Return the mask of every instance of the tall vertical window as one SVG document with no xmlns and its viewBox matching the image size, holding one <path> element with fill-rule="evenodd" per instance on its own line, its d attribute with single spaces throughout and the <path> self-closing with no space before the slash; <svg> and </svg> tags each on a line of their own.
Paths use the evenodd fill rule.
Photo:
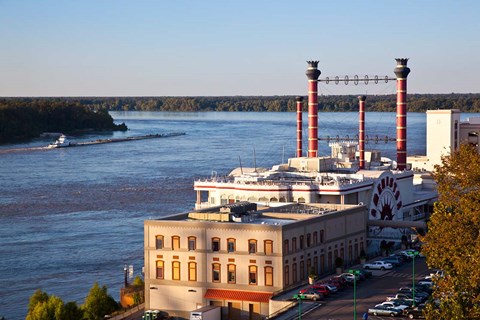
<svg viewBox="0 0 480 320">
<path fill-rule="evenodd" d="M 172 250 L 179 250 L 180 248 L 180 237 L 178 236 L 172 236 Z"/>
<path fill-rule="evenodd" d="M 252 285 L 257 285 L 257 267 L 255 266 L 249 266 L 249 284 Z"/>
<path fill-rule="evenodd" d="M 214 263 L 212 266 L 212 282 L 220 282 L 220 269 L 221 265 L 218 263 Z"/>
<path fill-rule="evenodd" d="M 236 240 L 232 238 L 228 238 L 230 239 L 227 239 L 227 251 L 230 252 L 235 252 L 236 248 L 235 249 L 236 245 Z"/>
<path fill-rule="evenodd" d="M 228 264 L 227 267 L 227 279 L 228 283 L 233 284 L 237 283 L 236 282 L 236 265 L 232 264 Z"/>
<path fill-rule="evenodd" d="M 313 234 L 313 243 L 314 245 L 318 244 L 318 234 L 316 230 Z"/>
<path fill-rule="evenodd" d="M 157 235 L 156 238 L 156 249 L 163 249 L 164 247 L 164 236 L 162 235 Z"/>
<path fill-rule="evenodd" d="M 173 261 L 172 264 L 172 280 L 180 280 L 180 262 L 178 261 Z"/>
<path fill-rule="evenodd" d="M 249 253 L 252 254 L 256 253 L 257 251 L 257 240 L 251 239 L 247 242 L 249 242 Z"/>
<path fill-rule="evenodd" d="M 273 286 L 273 267 L 268 266 L 266 267 L 265 268 L 265 286 Z"/>
<path fill-rule="evenodd" d="M 297 281 L 297 277 L 298 273 L 297 272 L 297 265 L 298 264 L 294 263 L 292 265 L 292 271 L 293 283 L 296 283 Z"/>
<path fill-rule="evenodd" d="M 156 262 L 156 278 L 159 279 L 164 279 L 164 261 L 159 260 L 157 261 Z"/>
<path fill-rule="evenodd" d="M 300 244 L 300 249 L 303 250 L 304 248 L 304 237 L 302 234 L 300 237 L 300 242 L 299 240 Z"/>
<path fill-rule="evenodd" d="M 306 277 L 304 276 L 306 275 L 305 270 L 305 264 L 303 260 L 301 261 L 300 262 L 300 279 L 301 281 L 305 280 Z"/>
<path fill-rule="evenodd" d="M 284 269 L 284 280 L 285 286 L 289 286 L 290 284 L 289 270 L 289 266 L 285 266 Z"/>
<path fill-rule="evenodd" d="M 197 281 L 197 264 L 194 262 L 189 262 L 188 265 L 188 269 L 189 271 L 188 276 L 188 280 L 191 281 Z"/>
<path fill-rule="evenodd" d="M 220 238 L 214 237 L 216 238 L 212 238 L 212 251 L 220 251 Z"/>
<path fill-rule="evenodd" d="M 189 251 L 193 251 L 196 250 L 196 237 L 192 236 L 188 237 L 188 249 Z"/>
<path fill-rule="evenodd" d="M 307 235 L 307 247 L 310 247 L 312 245 L 311 240 L 311 235 L 309 232 Z"/>
<path fill-rule="evenodd" d="M 324 230 L 320 230 L 320 243 L 324 243 L 325 239 L 324 238 Z"/>
<path fill-rule="evenodd" d="M 289 252 L 289 240 L 287 239 L 285 240 L 284 241 L 284 254 L 288 254 Z"/>
<path fill-rule="evenodd" d="M 273 253 L 273 241 L 271 240 L 265 240 L 264 243 L 264 251 L 266 255 L 274 254 Z"/>
<path fill-rule="evenodd" d="M 297 241 L 296 237 L 293 237 L 292 240 L 292 252 L 296 252 L 297 250 Z"/>
</svg>

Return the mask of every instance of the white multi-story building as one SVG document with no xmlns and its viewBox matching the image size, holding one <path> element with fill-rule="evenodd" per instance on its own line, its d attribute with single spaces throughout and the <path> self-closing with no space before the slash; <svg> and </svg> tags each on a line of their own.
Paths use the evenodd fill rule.
<svg viewBox="0 0 480 320">
<path fill-rule="evenodd" d="M 159 309 L 175 316 L 188 317 L 188 312 L 206 305 L 222 306 L 224 315 L 230 319 L 259 319 L 273 313 L 277 306 L 270 300 L 276 293 L 306 282 L 309 273 L 323 274 L 333 272 L 335 257 L 341 257 L 346 266 L 357 263 L 360 253 L 366 246 L 367 209 L 364 205 L 313 204 L 292 204 L 279 207 L 257 210 L 255 203 L 242 202 L 153 220 L 145 221 L 145 309 Z"/>
</svg>

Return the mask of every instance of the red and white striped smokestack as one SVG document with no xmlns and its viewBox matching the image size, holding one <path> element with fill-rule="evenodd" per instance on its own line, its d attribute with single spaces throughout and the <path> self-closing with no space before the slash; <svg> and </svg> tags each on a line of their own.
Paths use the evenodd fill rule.
<svg viewBox="0 0 480 320">
<path fill-rule="evenodd" d="M 397 81 L 397 103 L 396 126 L 397 132 L 396 136 L 397 154 L 397 168 L 400 170 L 406 170 L 407 148 L 407 77 L 411 70 L 407 66 L 408 58 L 396 58 L 397 65 L 394 71 Z"/>
<path fill-rule="evenodd" d="M 296 96 L 297 116 L 297 151 L 296 156 L 298 157 L 302 157 L 303 150 L 302 149 L 302 122 L 303 102 L 303 97 L 298 96 L 297 98 Z"/>
<path fill-rule="evenodd" d="M 308 157 L 318 157 L 318 91 L 318 78 L 321 73 L 318 69 L 318 61 L 307 61 L 308 67 L 306 73 L 308 80 Z"/>
<path fill-rule="evenodd" d="M 365 153 L 364 155 L 365 149 L 365 104 L 366 96 L 361 95 L 363 96 L 358 96 L 359 102 L 359 169 L 365 169 Z"/>
</svg>

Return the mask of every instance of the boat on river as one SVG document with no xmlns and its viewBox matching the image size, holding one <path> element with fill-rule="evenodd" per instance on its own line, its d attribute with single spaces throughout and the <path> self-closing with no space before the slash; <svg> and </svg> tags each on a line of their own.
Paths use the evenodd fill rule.
<svg viewBox="0 0 480 320">
<path fill-rule="evenodd" d="M 48 145 L 48 148 L 55 148 L 70 147 L 71 145 L 71 143 L 66 136 L 67 135 L 62 134 L 56 141 Z"/>
</svg>

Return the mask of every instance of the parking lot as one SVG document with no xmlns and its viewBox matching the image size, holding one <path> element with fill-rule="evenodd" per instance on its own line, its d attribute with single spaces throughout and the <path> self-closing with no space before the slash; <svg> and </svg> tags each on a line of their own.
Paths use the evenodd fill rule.
<svg viewBox="0 0 480 320">
<path fill-rule="evenodd" d="M 385 301 L 387 296 L 394 296 L 400 287 L 408 286 L 412 286 L 412 260 L 400 266 L 395 267 L 391 270 L 371 270 L 373 274 L 372 278 L 356 282 L 356 313 L 357 319 L 362 319 L 362 315 L 370 308 Z M 321 304 L 321 306 L 303 314 L 301 319 L 312 320 L 316 319 L 323 320 L 335 320 L 352 319 L 354 315 L 353 300 L 353 287 L 349 287 L 335 294 L 333 294 L 316 302 L 310 301 L 301 302 L 303 310 L 308 310 L 308 306 L 314 304 Z M 415 277 L 417 281 L 430 274 L 430 271 L 426 268 L 425 258 L 417 258 L 415 261 Z M 389 319 L 393 318 L 389 316 L 377 316 L 369 315 L 368 320 Z M 404 316 L 398 316 L 397 318 L 407 318 Z M 294 314 L 292 318 L 296 318 Z"/>
</svg>

